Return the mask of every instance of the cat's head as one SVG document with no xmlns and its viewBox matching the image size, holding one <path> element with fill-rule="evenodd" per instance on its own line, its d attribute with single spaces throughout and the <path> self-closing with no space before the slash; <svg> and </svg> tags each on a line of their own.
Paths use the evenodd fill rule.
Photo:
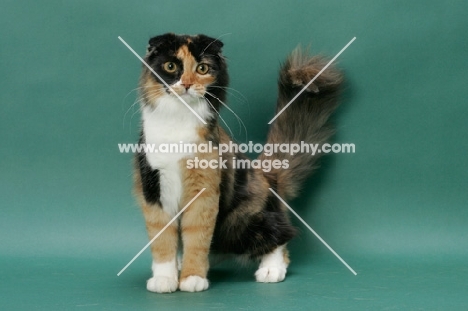
<svg viewBox="0 0 468 311">
<path fill-rule="evenodd" d="M 207 97 L 217 98 L 223 101 L 225 100 L 225 92 L 224 87 L 228 86 L 228 76 L 226 63 L 221 51 L 223 43 L 217 39 L 202 35 L 191 36 L 168 33 L 163 35 L 157 36 L 150 39 L 145 60 L 150 67 L 180 96 L 185 99 Z M 150 103 L 159 97 L 167 95 L 171 96 L 175 96 L 164 84 L 160 79 L 144 66 L 140 84 L 143 94 Z"/>
</svg>

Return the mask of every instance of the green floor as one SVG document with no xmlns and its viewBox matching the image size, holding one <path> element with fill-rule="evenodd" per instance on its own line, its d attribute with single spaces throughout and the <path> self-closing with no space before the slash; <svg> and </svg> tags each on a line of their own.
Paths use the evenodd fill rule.
<svg viewBox="0 0 468 311">
<path fill-rule="evenodd" d="M 354 276 L 346 270 L 333 258 L 325 256 L 291 265 L 286 281 L 278 284 L 260 284 L 253 281 L 253 268 L 241 269 L 223 264 L 210 272 L 211 287 L 208 291 L 200 293 L 188 293 L 158 294 L 146 292 L 145 281 L 149 275 L 148 258 L 142 258 L 118 278 L 115 273 L 121 268 L 122 261 L 115 258 L 2 258 L 0 262 L 2 267 L 0 291 L 2 296 L 0 305 L 2 310 L 173 310 L 357 310 L 464 310 L 468 307 L 467 289 L 468 268 L 464 260 L 441 260 L 375 257 L 371 258 L 349 258 L 359 274 Z"/>
</svg>

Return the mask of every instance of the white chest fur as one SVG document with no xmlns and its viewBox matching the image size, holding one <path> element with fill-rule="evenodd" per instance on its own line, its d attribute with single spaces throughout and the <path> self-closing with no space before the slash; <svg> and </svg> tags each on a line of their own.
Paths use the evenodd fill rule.
<svg viewBox="0 0 468 311">
<path fill-rule="evenodd" d="M 146 144 L 153 144 L 156 148 L 164 144 L 196 143 L 199 141 L 198 130 L 203 124 L 180 100 L 172 96 L 168 95 L 158 100 L 156 108 L 144 107 L 142 111 L 143 129 Z M 155 152 L 146 154 L 148 162 L 153 169 L 158 169 L 160 173 L 160 181 L 161 193 L 160 200 L 164 210 L 173 217 L 180 209 L 180 201 L 183 190 L 181 177 L 181 159 L 192 157 L 194 154 L 184 152 L 170 153 Z M 204 100 L 195 98 L 191 99 L 187 97 L 186 101 L 197 113 L 202 119 L 207 120 L 212 114 L 208 108 Z"/>
</svg>

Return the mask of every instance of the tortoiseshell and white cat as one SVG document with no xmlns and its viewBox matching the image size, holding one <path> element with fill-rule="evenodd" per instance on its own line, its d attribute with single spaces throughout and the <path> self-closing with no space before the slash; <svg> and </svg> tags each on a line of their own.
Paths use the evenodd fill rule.
<svg viewBox="0 0 468 311">
<path fill-rule="evenodd" d="M 147 290 L 160 293 L 173 292 L 177 290 L 194 292 L 206 290 L 208 286 L 209 253 L 233 254 L 260 261 L 260 265 L 255 275 L 257 282 L 279 282 L 284 280 L 289 262 L 286 244 L 295 234 L 286 209 L 268 188 L 273 188 L 282 198 L 291 199 L 296 195 L 300 185 L 314 167 L 317 157 L 299 153 L 293 156 L 281 153 L 268 157 L 262 153 L 260 159 L 277 159 L 289 161 L 289 169 L 274 169 L 267 173 L 259 169 L 247 169 L 233 168 L 230 161 L 226 162 L 228 169 L 187 169 L 187 159 L 218 159 L 217 149 L 212 153 L 138 153 L 135 162 L 135 187 L 137 197 L 142 207 L 150 240 L 203 188 L 207 188 L 171 226 L 166 229 L 151 245 L 153 276 L 147 282 Z M 218 123 L 218 114 L 220 103 L 225 101 L 228 76 L 226 61 L 221 52 L 223 45 L 222 41 L 203 35 L 189 36 L 185 35 L 165 34 L 150 39 L 145 60 L 188 105 L 205 121 L 205 125 L 149 70 L 144 65 L 140 81 L 140 93 L 142 105 L 142 129 L 140 143 L 152 144 L 171 143 L 207 143 L 211 141 L 214 146 L 229 142 L 230 138 Z M 322 144 L 332 133 L 327 121 L 337 105 L 337 95 L 342 78 L 339 72 L 329 67 L 297 100 L 276 119 L 269 130 L 268 143 L 291 143 L 303 141 Z M 325 66 L 323 58 L 312 57 L 298 47 L 288 58 L 280 70 L 277 112 L 283 107 Z M 180 274 L 178 270 L 177 255 L 179 243 L 183 250 Z M 243 154 L 228 154 L 223 155 L 224 159 L 245 158 Z"/>
</svg>

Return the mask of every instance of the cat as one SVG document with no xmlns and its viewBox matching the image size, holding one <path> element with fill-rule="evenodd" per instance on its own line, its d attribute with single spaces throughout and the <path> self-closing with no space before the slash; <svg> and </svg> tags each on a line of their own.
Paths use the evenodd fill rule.
<svg viewBox="0 0 468 311">
<path fill-rule="evenodd" d="M 285 280 L 289 259 L 286 244 L 295 236 L 296 230 L 291 224 L 286 208 L 268 188 L 271 188 L 286 200 L 297 196 L 301 184 L 315 167 L 319 155 L 276 153 L 270 156 L 261 153 L 260 160 L 286 160 L 290 168 L 274 168 L 269 172 L 251 168 L 234 168 L 231 161 L 226 161 L 226 168 L 187 168 L 187 159 L 219 160 L 218 152 L 182 152 L 177 153 L 146 153 L 142 151 L 136 154 L 134 179 L 136 196 L 142 208 L 150 240 L 193 198 L 204 188 L 198 198 L 151 245 L 153 275 L 147 282 L 147 289 L 152 292 L 169 293 L 178 290 L 192 292 L 204 291 L 208 288 L 209 254 L 233 254 L 261 262 L 254 278 L 259 282 L 279 282 Z M 140 144 L 190 143 L 201 144 L 210 142 L 215 146 L 228 143 L 232 140 L 218 122 L 219 111 L 225 100 L 229 79 L 226 60 L 222 53 L 223 42 L 205 35 L 179 35 L 168 33 L 150 39 L 144 60 L 160 77 L 155 76 L 145 65 L 139 78 L 142 122 Z M 270 126 L 267 143 L 290 143 L 303 141 L 317 143 L 324 143 L 333 132 L 327 121 L 337 106 L 342 76 L 337 69 L 329 67 Z M 298 47 L 290 55 L 280 69 L 278 86 L 279 90 L 276 112 L 281 110 L 326 64 L 322 57 L 311 57 L 308 52 Z M 227 152 L 222 155 L 222 159 L 248 159 L 243 153 Z M 183 251 L 182 260 L 178 268 L 177 255 L 179 245 Z M 177 93 L 194 111 L 189 110 L 173 92 Z M 168 88 L 160 78 L 173 89 Z"/>
</svg>

